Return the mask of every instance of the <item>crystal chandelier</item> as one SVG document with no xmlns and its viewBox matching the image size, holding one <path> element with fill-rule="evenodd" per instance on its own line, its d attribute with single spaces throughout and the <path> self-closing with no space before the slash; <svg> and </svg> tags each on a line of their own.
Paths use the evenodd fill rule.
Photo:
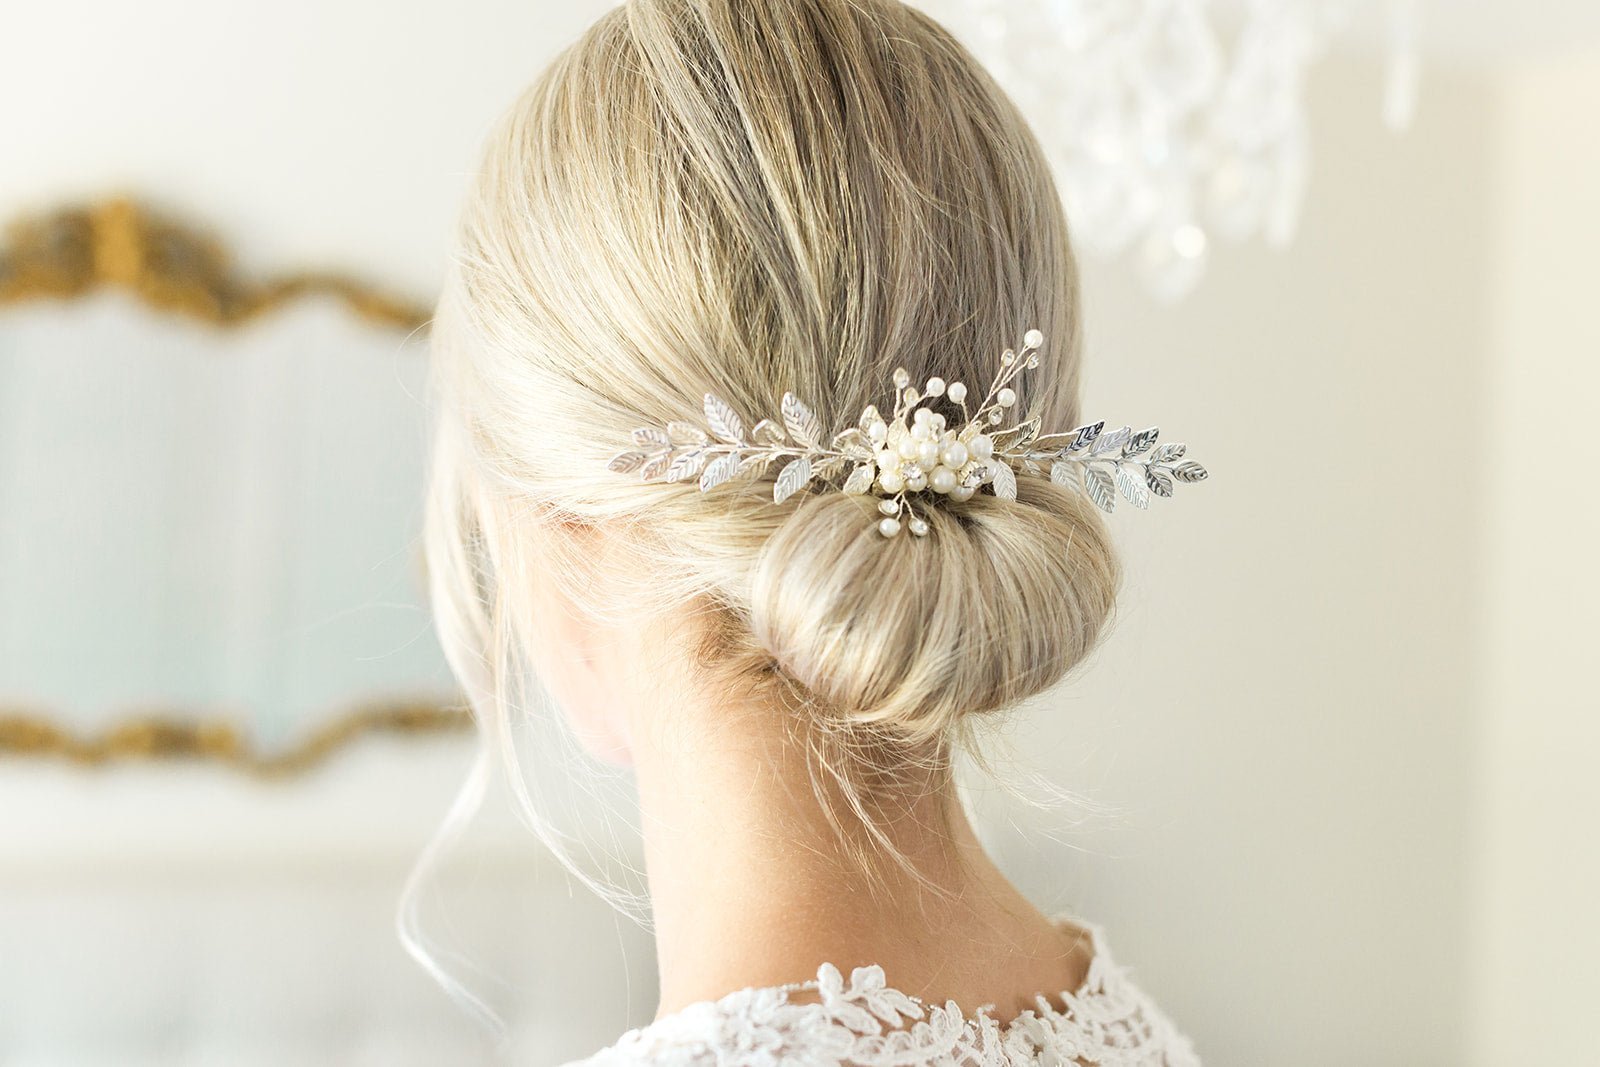
<svg viewBox="0 0 1600 1067">
<path fill-rule="evenodd" d="M 1217 13 L 1207 0 L 926 0 L 925 5 L 960 33 L 1028 116 L 1051 155 L 1077 243 L 1092 253 L 1115 255 L 1131 251 L 1150 290 L 1170 301 L 1190 291 L 1202 275 L 1213 238 L 1242 241 L 1258 237 L 1280 248 L 1293 238 L 1309 171 L 1310 145 L 1304 99 L 1305 74 L 1329 38 L 1346 24 L 1352 0 L 1242 0 Z M 1415 0 L 1364 0 L 1384 7 L 1391 53 L 1384 116 L 1394 129 L 1407 125 L 1416 95 Z"/>
</svg>

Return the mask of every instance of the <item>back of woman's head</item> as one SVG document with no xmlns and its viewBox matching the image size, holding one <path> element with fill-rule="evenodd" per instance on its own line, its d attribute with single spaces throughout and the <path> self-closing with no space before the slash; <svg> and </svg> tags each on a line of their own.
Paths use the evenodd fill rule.
<svg viewBox="0 0 1600 1067">
<path fill-rule="evenodd" d="M 969 54 L 927 16 L 894 0 L 635 0 L 607 14 L 549 67 L 495 132 L 464 218 L 460 249 L 435 326 L 445 413 L 459 432 L 442 437 L 430 547 L 443 632 L 458 670 L 470 675 L 518 614 L 524 514 L 622 530 L 638 548 L 640 588 L 672 603 L 709 607 L 718 620 L 698 655 L 710 685 L 726 676 L 764 685 L 832 732 L 942 750 L 974 719 L 1047 688 L 1089 651 L 1112 607 L 1119 571 L 1098 513 L 1076 492 L 1026 477 L 1014 503 L 986 494 L 929 506 L 930 536 L 883 539 L 873 529 L 873 499 L 824 490 L 773 504 L 770 484 L 729 483 L 703 495 L 693 483 L 650 483 L 606 468 L 635 427 L 694 417 L 708 391 L 753 416 L 777 412 L 786 390 L 806 399 L 830 431 L 854 425 L 865 404 L 881 403 L 893 370 L 987 383 L 1000 349 L 1034 326 L 1044 334 L 1043 364 L 1020 380 L 1021 405 L 1063 429 L 1077 421 L 1080 329 L 1077 278 L 1059 200 L 1040 149 L 1014 108 Z M 545 573 L 587 593 L 578 549 Z"/>
</svg>

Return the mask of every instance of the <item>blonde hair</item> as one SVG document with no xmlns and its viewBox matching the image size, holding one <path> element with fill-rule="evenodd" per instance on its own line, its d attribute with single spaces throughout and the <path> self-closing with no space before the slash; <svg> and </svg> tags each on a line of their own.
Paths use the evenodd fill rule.
<svg viewBox="0 0 1600 1067">
<path fill-rule="evenodd" d="M 999 350 L 1033 326 L 1044 332 L 1044 364 L 1021 380 L 1022 404 L 1058 428 L 1076 425 L 1080 371 L 1078 278 L 1059 198 L 1040 148 L 1015 108 L 967 51 L 925 14 L 893 0 L 635 0 L 602 16 L 515 104 L 489 141 L 434 328 L 440 420 L 427 545 L 439 633 L 492 737 L 506 742 L 506 685 L 524 656 L 527 582 L 567 580 L 572 597 L 592 599 L 580 542 L 539 533 L 564 524 L 610 524 L 637 547 L 637 592 L 663 606 L 694 606 L 713 618 L 706 647 L 692 649 L 707 684 L 764 687 L 816 736 L 818 762 L 867 825 L 873 788 L 903 760 L 925 768 L 962 744 L 976 719 L 1048 688 L 1091 650 L 1113 607 L 1120 569 L 1098 512 L 1080 495 L 1040 478 L 1023 478 L 1015 504 L 987 495 L 929 511 L 930 536 L 884 540 L 872 526 L 873 499 L 820 491 L 774 506 L 769 485 L 648 484 L 605 468 L 635 427 L 695 416 L 707 391 L 754 416 L 777 411 L 785 390 L 806 399 L 831 429 L 844 428 L 882 395 L 895 367 L 975 383 L 989 381 Z"/>
</svg>

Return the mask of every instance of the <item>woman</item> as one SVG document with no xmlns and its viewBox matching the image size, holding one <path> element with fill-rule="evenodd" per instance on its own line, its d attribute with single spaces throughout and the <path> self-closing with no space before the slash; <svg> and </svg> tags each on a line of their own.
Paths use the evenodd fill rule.
<svg viewBox="0 0 1600 1067">
<path fill-rule="evenodd" d="M 1076 270 L 1058 197 L 1039 147 L 1012 105 L 964 49 L 926 16 L 893 0 L 635 0 L 601 18 L 519 101 L 490 140 L 435 328 L 442 409 L 428 543 L 440 635 L 494 743 L 504 744 L 513 679 L 531 669 L 592 752 L 635 768 L 659 961 L 659 1017 L 587 1062 L 594 1064 L 1194 1064 L 1173 1025 L 1114 967 L 1092 926 L 1040 914 L 984 855 L 952 786 L 951 763 L 979 722 L 1052 685 L 1091 650 L 1113 606 L 1120 570 L 1092 499 L 1124 458 L 1140 477 L 1129 496 L 1205 474 L 1148 434 L 1068 428 L 1078 423 L 1080 314 Z"/>
</svg>

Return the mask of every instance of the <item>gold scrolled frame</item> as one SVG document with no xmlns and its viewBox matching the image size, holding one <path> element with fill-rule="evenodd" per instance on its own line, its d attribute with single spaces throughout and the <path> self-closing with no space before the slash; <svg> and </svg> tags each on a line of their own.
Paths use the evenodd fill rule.
<svg viewBox="0 0 1600 1067">
<path fill-rule="evenodd" d="M 126 719 L 93 736 L 83 737 L 66 731 L 38 714 L 0 711 L 0 754 L 57 759 L 87 767 L 128 760 L 203 760 L 227 765 L 262 778 L 290 777 L 309 771 L 358 739 L 368 735 L 411 735 L 456 732 L 468 727 L 470 721 L 462 705 L 421 699 L 373 703 L 346 711 L 283 750 L 266 752 L 255 748 L 237 727 L 225 722 L 187 720 L 171 714 Z"/>
<path fill-rule="evenodd" d="M 8 227 L 4 244 L 0 246 L 0 307 L 36 299 L 71 299 L 102 288 L 121 288 L 155 309 L 185 315 L 222 327 L 238 327 L 303 297 L 326 294 L 342 301 L 354 313 L 375 325 L 413 330 L 427 325 L 429 309 L 334 272 L 300 272 L 263 280 L 247 279 L 234 270 L 223 247 L 204 233 L 120 197 L 100 203 L 17 220 Z"/>
<path fill-rule="evenodd" d="M 107 287 L 124 290 L 151 307 L 226 328 L 239 327 L 307 296 L 331 296 L 373 326 L 411 331 L 426 327 L 429 308 L 340 274 L 308 271 L 257 280 L 235 271 L 223 246 L 201 231 L 119 196 L 103 202 L 20 219 L 10 225 L 0 249 L 0 308 L 40 299 L 73 299 Z M 286 777 L 306 772 L 364 736 L 378 734 L 420 735 L 458 732 L 471 727 L 464 700 L 452 697 L 379 700 L 346 710 L 284 750 L 260 751 L 231 723 L 193 719 L 178 712 L 149 714 L 123 720 L 92 737 L 77 736 L 33 710 L 0 707 L 0 755 L 56 759 L 87 767 L 132 760 L 201 760 L 219 763 L 259 777 Z"/>
</svg>

